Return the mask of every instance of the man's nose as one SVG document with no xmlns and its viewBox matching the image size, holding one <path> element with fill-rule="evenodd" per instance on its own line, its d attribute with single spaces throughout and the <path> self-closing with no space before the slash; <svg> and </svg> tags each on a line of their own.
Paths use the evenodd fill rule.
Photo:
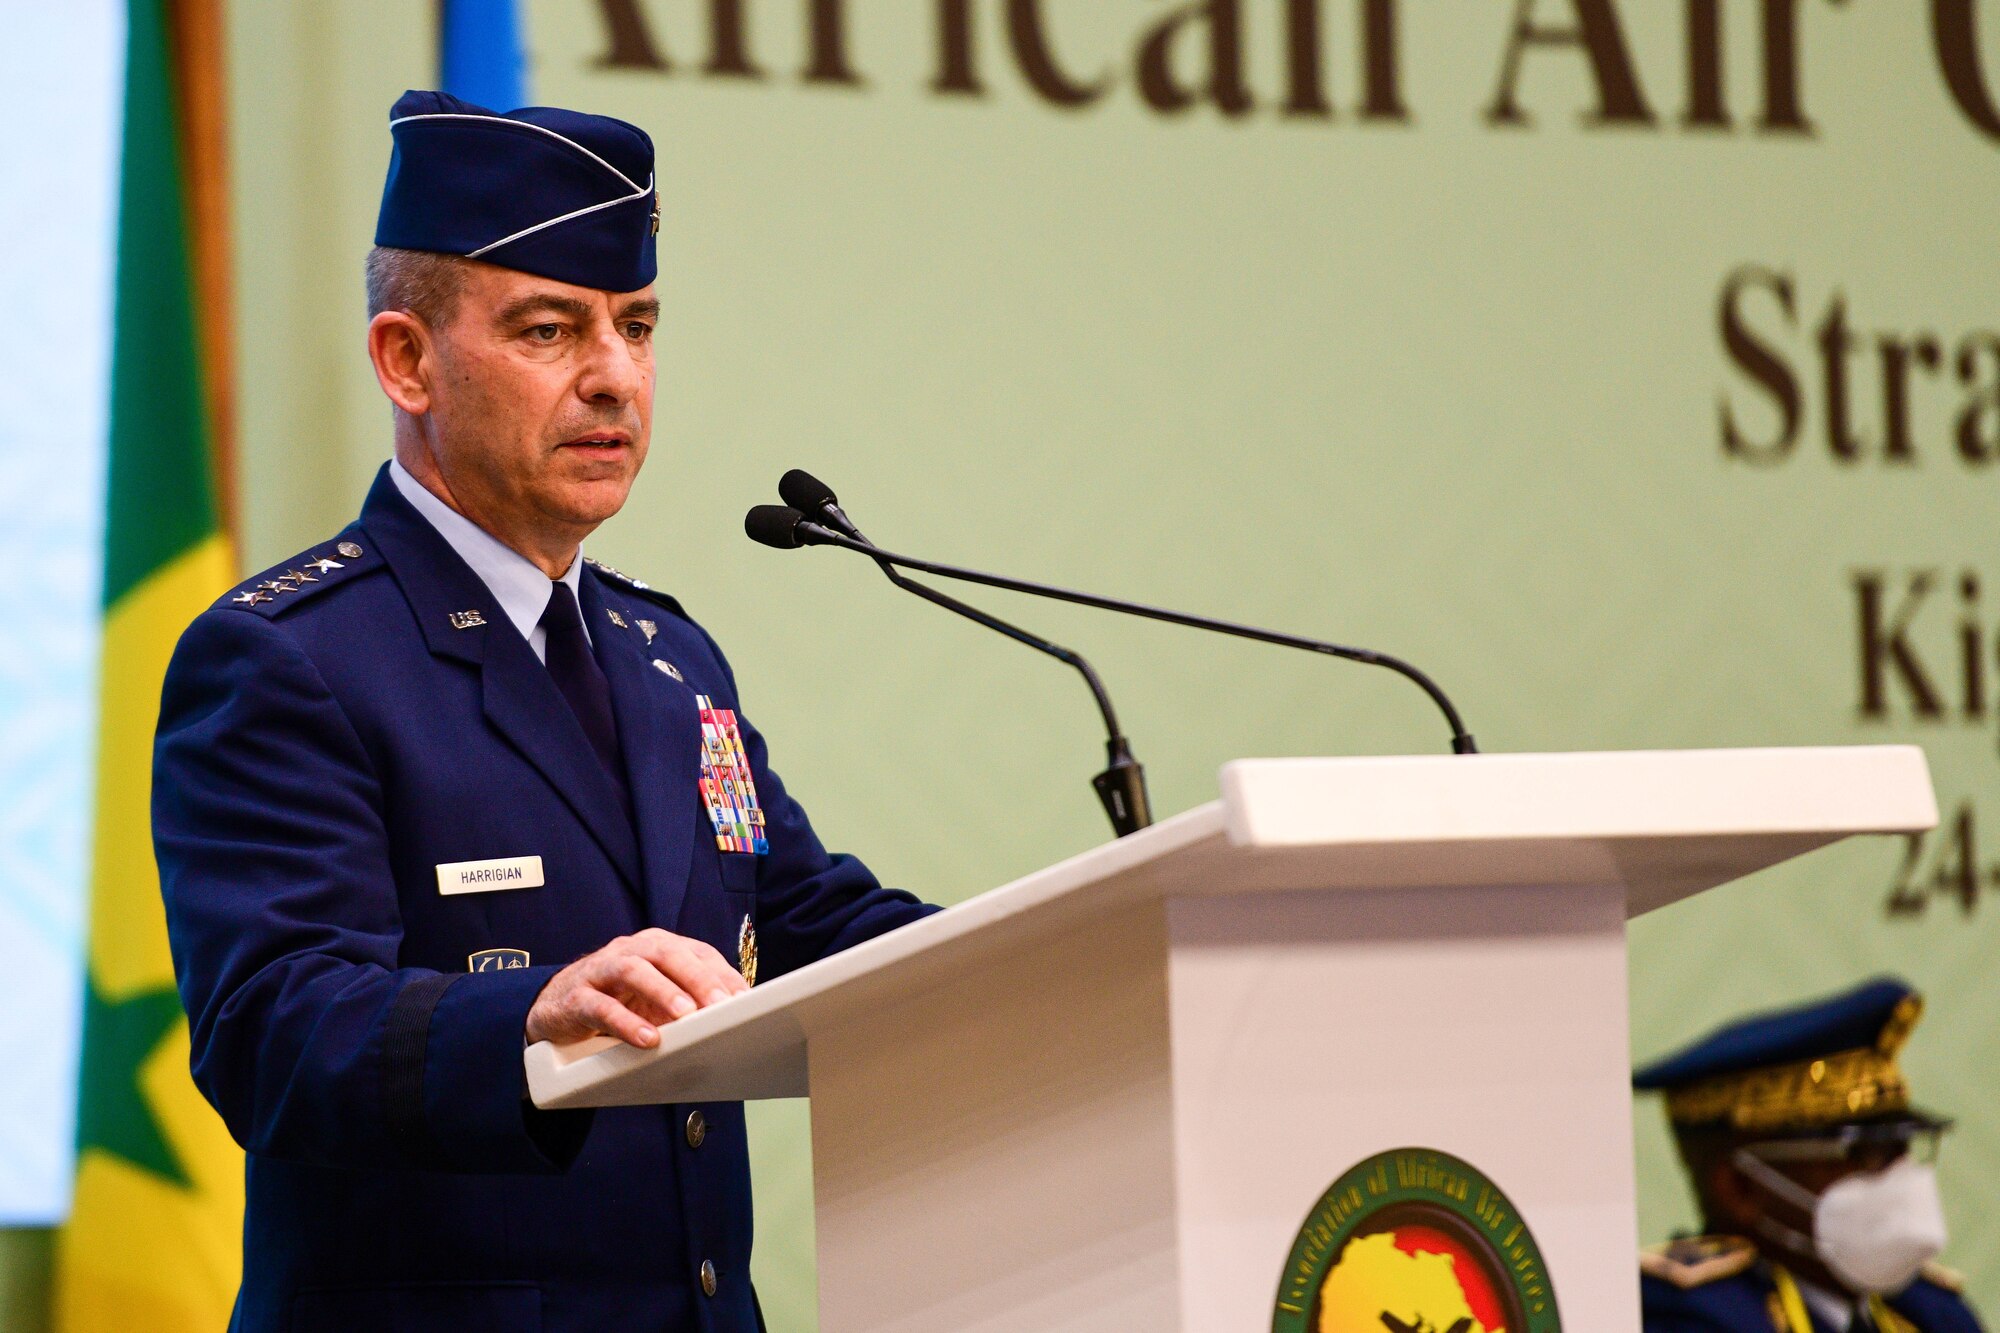
<svg viewBox="0 0 2000 1333">
<path fill-rule="evenodd" d="M 625 405 L 636 396 L 644 380 L 644 371 L 626 338 L 615 328 L 604 332 L 590 340 L 578 384 L 578 395 L 591 402 L 606 405 Z"/>
</svg>

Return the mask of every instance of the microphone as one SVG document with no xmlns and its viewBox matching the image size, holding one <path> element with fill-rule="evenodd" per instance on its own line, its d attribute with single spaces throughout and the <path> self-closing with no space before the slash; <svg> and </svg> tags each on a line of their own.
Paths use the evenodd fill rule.
<svg viewBox="0 0 2000 1333">
<path fill-rule="evenodd" d="M 755 505 L 746 513 L 744 526 L 746 533 L 753 541 L 778 549 L 793 549 L 807 543 L 807 538 L 797 531 L 804 522 L 804 515 L 797 509 L 779 505 Z"/>
<path fill-rule="evenodd" d="M 746 518 L 746 531 L 755 541 L 785 549 L 806 545 L 830 545 L 862 553 L 877 561 L 938 576 L 1038 596 L 1336 657 L 1394 671 L 1420 687 L 1443 715 L 1451 731 L 1451 750 L 1458 754 L 1477 754 L 1477 746 L 1447 695 L 1426 673 L 1400 658 L 1385 653 L 1064 588 L 900 555 L 852 538 L 828 526 L 812 521 L 792 507 L 756 506 Z"/>
<path fill-rule="evenodd" d="M 827 484 L 801 469 L 794 468 L 787 471 L 780 479 L 778 488 L 785 505 L 799 511 L 802 516 L 812 516 L 824 520 L 827 525 L 858 541 L 868 541 L 839 506 L 835 494 Z"/>
<path fill-rule="evenodd" d="M 900 574 L 888 560 L 877 560 L 879 568 L 894 585 L 1067 664 L 1080 672 L 1091 690 L 1107 731 L 1107 767 L 1091 780 L 1117 837 L 1125 836 L 1153 823 L 1143 768 L 1120 729 L 1112 703 L 1096 671 L 1081 654 L 1047 640 Z M 802 522 L 801 506 L 824 517 L 860 549 L 874 549 L 839 506 L 832 490 L 803 470 L 793 469 L 782 477 L 779 490 L 787 505 L 755 505 L 745 516 L 745 531 L 754 541 L 780 549 L 790 549 L 813 540 L 805 530 L 818 526 Z"/>
</svg>

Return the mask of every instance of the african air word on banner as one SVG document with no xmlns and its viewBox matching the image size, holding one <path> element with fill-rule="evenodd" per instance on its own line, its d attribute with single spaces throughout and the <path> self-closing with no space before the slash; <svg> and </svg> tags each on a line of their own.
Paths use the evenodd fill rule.
<svg viewBox="0 0 2000 1333">
<path fill-rule="evenodd" d="M 903 6 L 901 15 L 928 28 L 934 63 L 926 88 L 940 97 L 981 98 L 1004 66 L 1041 102 L 1068 111 L 1086 110 L 1129 89 L 1140 106 L 1165 118 L 1205 104 L 1226 117 L 1245 117 L 1265 107 L 1281 117 L 1402 124 L 1423 118 L 1405 94 L 1405 63 L 1423 57 L 1403 39 L 1404 0 L 1218 0 L 1133 11 L 1128 38 L 1112 44 L 1079 42 L 1044 0 L 935 0 Z M 1723 71 L 1731 60 L 1756 62 L 1761 101 L 1747 127 L 1762 133 L 1812 135 L 1801 72 L 1810 27 L 1838 20 L 1845 7 L 1836 0 L 1759 0 L 1758 50 L 1733 51 L 1721 0 L 1684 0 L 1678 38 L 1682 80 L 1672 91 L 1646 85 L 1627 22 L 1638 0 L 1492 0 L 1504 19 L 1489 88 L 1477 97 L 1476 114 L 1492 127 L 1530 126 L 1522 95 L 1544 62 L 1575 61 L 1590 78 L 1595 104 L 1582 109 L 1586 128 L 1663 129 L 1711 133 L 1742 124 L 1729 106 Z M 596 0 L 603 36 L 596 68 L 743 81 L 771 81 L 774 65 L 758 49 L 759 20 L 775 17 L 775 7 L 752 0 L 707 0 L 704 60 L 688 68 L 685 53 L 671 50 L 642 0 Z M 2000 140 L 2000 112 L 1980 56 L 1980 0 L 1931 0 L 1906 5 L 1912 40 L 1926 45 L 1943 95 L 1973 130 Z M 806 0 L 800 84 L 852 88 L 870 87 L 865 53 L 851 35 L 847 0 Z M 1247 51 L 1260 40 L 1281 49 L 1283 73 L 1273 87 L 1253 88 Z M 1358 84 L 1350 107 L 1339 107 L 1328 65 L 1345 55 Z M 982 51 L 980 20 L 991 14 L 1005 34 L 997 56 Z M 1344 16 L 1353 32 L 1351 49 L 1333 31 Z"/>
</svg>

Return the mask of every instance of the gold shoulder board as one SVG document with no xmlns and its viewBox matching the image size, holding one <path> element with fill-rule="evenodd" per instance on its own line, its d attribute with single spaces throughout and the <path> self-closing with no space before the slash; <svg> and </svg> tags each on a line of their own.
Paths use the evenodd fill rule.
<svg viewBox="0 0 2000 1333">
<path fill-rule="evenodd" d="M 1643 1250 L 1640 1256 L 1640 1269 L 1645 1275 L 1668 1282 L 1681 1289 L 1691 1289 L 1744 1272 L 1756 1261 L 1756 1247 L 1747 1239 L 1730 1236 L 1704 1236 L 1680 1239 Z"/>
<path fill-rule="evenodd" d="M 1955 1294 L 1963 1293 L 1966 1277 L 1959 1271 L 1936 1262 L 1927 1262 L 1920 1271 L 1920 1276 L 1931 1283 Z"/>
</svg>

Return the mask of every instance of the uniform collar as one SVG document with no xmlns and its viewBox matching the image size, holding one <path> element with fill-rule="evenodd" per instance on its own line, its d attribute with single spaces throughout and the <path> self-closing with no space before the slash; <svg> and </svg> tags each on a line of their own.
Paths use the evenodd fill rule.
<svg viewBox="0 0 2000 1333">
<path fill-rule="evenodd" d="M 1857 1326 L 1860 1303 L 1850 1296 L 1800 1277 L 1794 1272 L 1793 1279 L 1801 1298 L 1812 1315 L 1837 1333 L 1847 1333 Z"/>
<path fill-rule="evenodd" d="M 1814 1323 L 1823 1323 L 1835 1333 L 1851 1333 L 1856 1329 L 1867 1329 L 1872 1326 L 1862 1320 L 1862 1301 L 1832 1287 L 1824 1287 L 1786 1269 L 1794 1287 L 1798 1287 L 1798 1297 L 1804 1304 Z"/>
<path fill-rule="evenodd" d="M 540 657 L 545 657 L 545 636 L 538 626 L 551 594 L 551 579 L 532 562 L 491 535 L 425 488 L 394 458 L 388 465 L 389 476 L 399 492 L 438 533 L 493 594 L 503 612 Z M 567 584 L 573 597 L 578 595 L 583 561 L 581 548 L 560 581 Z"/>
</svg>

